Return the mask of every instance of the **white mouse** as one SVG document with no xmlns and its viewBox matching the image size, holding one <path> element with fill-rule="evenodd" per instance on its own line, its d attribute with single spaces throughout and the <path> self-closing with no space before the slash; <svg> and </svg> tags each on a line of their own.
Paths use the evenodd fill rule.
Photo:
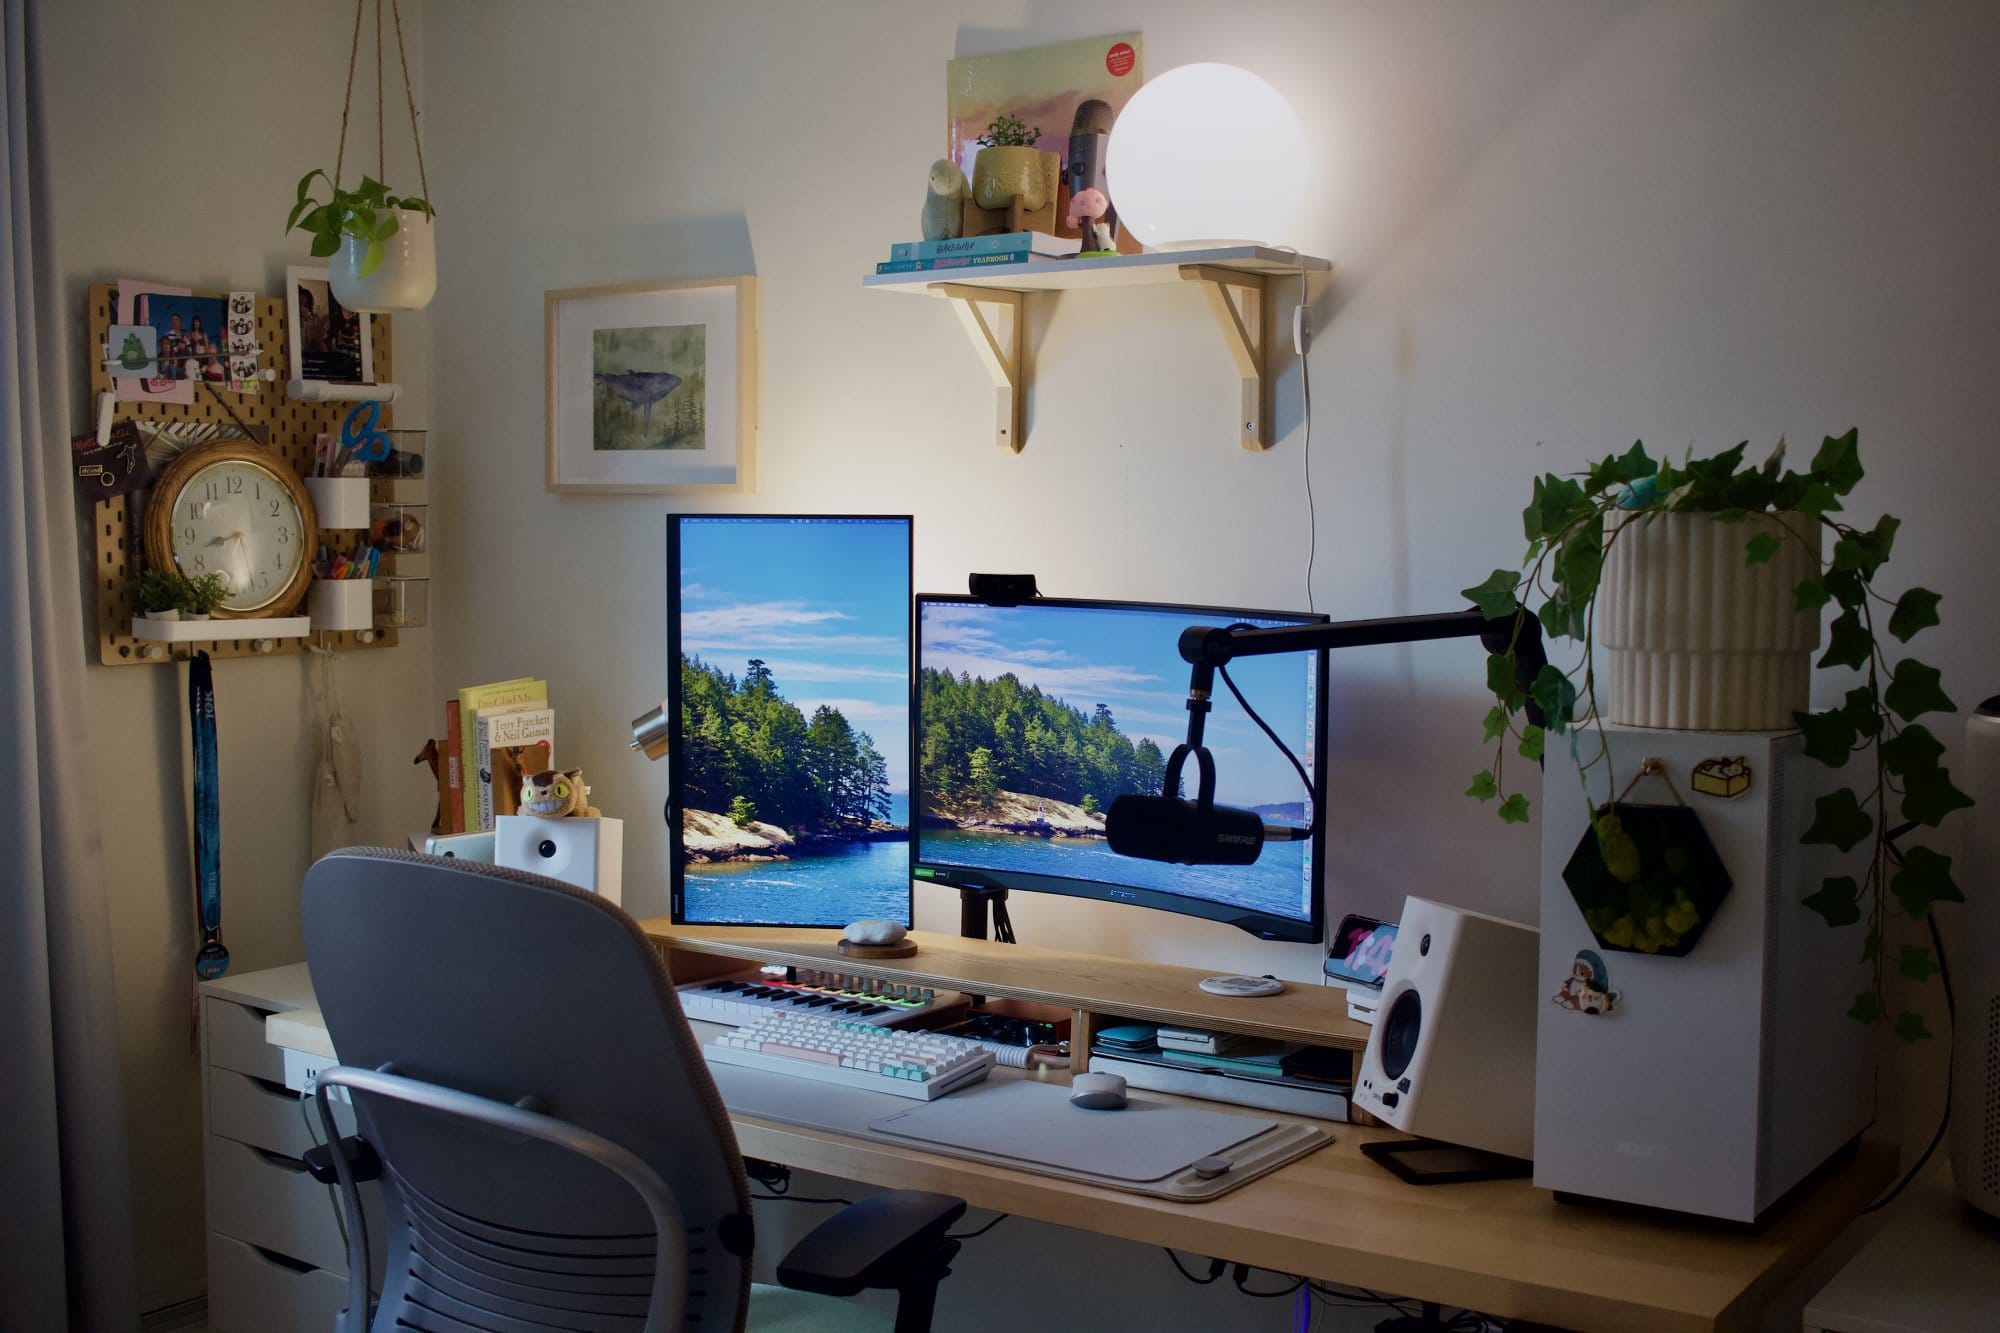
<svg viewBox="0 0 2000 1333">
<path fill-rule="evenodd" d="M 1122 1076 L 1106 1073 L 1079 1073 L 1073 1077 L 1070 1102 L 1077 1107 L 1092 1110 L 1116 1110 L 1127 1106 L 1126 1081 Z"/>
</svg>

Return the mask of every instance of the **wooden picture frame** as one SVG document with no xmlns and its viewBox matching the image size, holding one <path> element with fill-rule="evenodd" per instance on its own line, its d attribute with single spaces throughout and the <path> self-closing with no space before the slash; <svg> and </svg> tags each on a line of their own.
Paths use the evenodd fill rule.
<svg viewBox="0 0 2000 1333">
<path fill-rule="evenodd" d="M 646 494 L 747 492 L 754 489 L 754 448 L 757 425 L 757 279 L 752 275 L 664 280 L 550 291 L 545 294 L 546 414 L 546 488 L 553 492 Z"/>
</svg>

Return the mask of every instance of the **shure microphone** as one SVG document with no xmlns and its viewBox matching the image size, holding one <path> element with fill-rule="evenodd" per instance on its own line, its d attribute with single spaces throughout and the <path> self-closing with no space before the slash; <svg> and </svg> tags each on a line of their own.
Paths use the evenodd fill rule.
<svg viewBox="0 0 2000 1333">
<path fill-rule="evenodd" d="M 1211 804 L 1205 808 L 1193 801 L 1171 796 L 1121 795 L 1114 800 L 1107 813 L 1105 829 L 1112 852 L 1127 856 L 1186 865 L 1247 865 L 1256 862 L 1266 841 L 1296 841 L 1311 837 L 1311 830 L 1268 825 L 1253 811 Z"/>
<path fill-rule="evenodd" d="M 1108 139 L 1115 117 L 1110 105 L 1101 99 L 1091 98 L 1078 105 L 1074 117 L 1066 162 L 1066 170 L 1071 196 L 1093 188 L 1109 194 L 1104 167 Z M 1116 237 L 1117 215 L 1114 200 L 1098 223 L 1107 237 Z"/>
</svg>

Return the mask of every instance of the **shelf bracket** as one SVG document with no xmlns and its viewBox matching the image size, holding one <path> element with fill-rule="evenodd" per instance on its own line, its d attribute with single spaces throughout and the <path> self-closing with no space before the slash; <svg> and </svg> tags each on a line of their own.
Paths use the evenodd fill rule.
<svg viewBox="0 0 2000 1333">
<path fill-rule="evenodd" d="M 929 292 L 950 301 L 997 390 L 996 444 L 1004 452 L 1019 454 L 1023 446 L 1028 370 L 1026 359 L 1026 305 L 1024 292 L 948 283 L 930 285 Z M 998 334 L 981 305 L 1006 308 L 1011 312 L 1005 337 Z"/>
<path fill-rule="evenodd" d="M 1249 452 L 1267 451 L 1275 443 L 1273 423 L 1277 374 L 1276 353 L 1280 344 L 1276 325 L 1277 313 L 1266 274 L 1192 263 L 1178 268 L 1181 279 L 1201 284 L 1241 378 L 1241 399 L 1238 417 L 1240 445 Z"/>
</svg>

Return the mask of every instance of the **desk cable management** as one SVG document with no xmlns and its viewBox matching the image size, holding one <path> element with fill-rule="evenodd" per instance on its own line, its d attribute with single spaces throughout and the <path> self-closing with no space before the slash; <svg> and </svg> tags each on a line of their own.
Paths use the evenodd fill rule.
<svg viewBox="0 0 2000 1333">
<path fill-rule="evenodd" d="M 1272 1291 L 1254 1290 L 1249 1284 L 1251 1265 L 1210 1258 L 1207 1276 L 1197 1276 L 1186 1267 L 1173 1249 L 1162 1247 L 1180 1276 L 1196 1286 L 1208 1286 L 1229 1274 L 1233 1286 L 1242 1295 L 1257 1299 L 1281 1299 L 1303 1292 L 1309 1299 L 1311 1310 L 1309 1318 L 1302 1302 L 1300 1328 L 1309 1333 L 1326 1309 L 1386 1309 L 1413 1328 L 1434 1327 L 1446 1333 L 1482 1333 L 1504 1327 L 1471 1310 L 1458 1310 L 1447 1319 L 1442 1308 L 1434 1304 L 1360 1288 L 1313 1281 L 1298 1275 L 1278 1274 L 1289 1279 L 1288 1284 Z"/>
</svg>

